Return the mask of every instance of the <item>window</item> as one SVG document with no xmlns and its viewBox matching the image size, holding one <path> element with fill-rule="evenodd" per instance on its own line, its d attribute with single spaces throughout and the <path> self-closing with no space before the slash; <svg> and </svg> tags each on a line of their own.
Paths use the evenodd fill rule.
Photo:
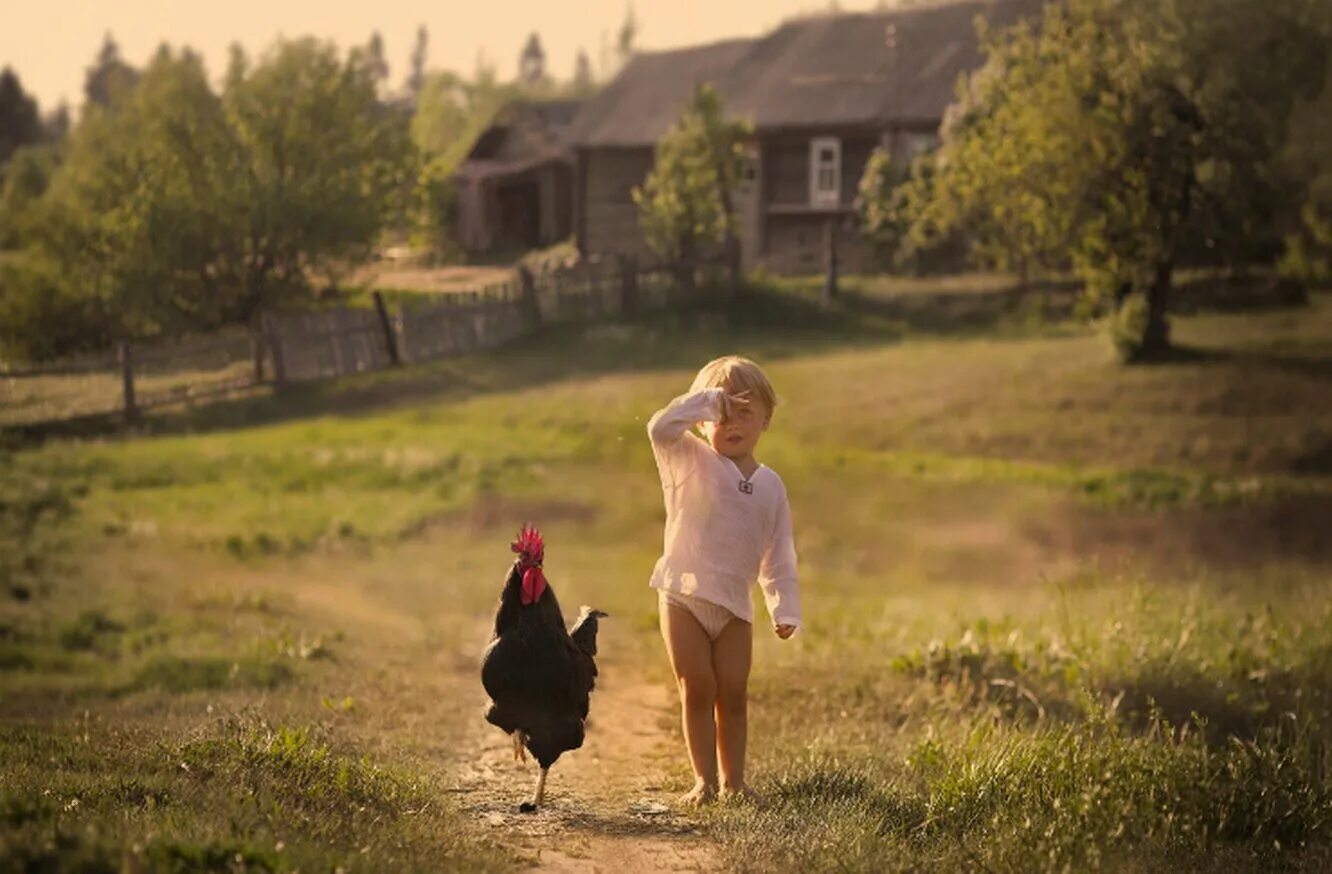
<svg viewBox="0 0 1332 874">
<path fill-rule="evenodd" d="M 815 138 L 811 140 L 810 161 L 810 205 L 821 207 L 835 207 L 840 204 L 841 170 L 840 164 L 841 154 L 840 141 L 836 138 Z"/>
</svg>

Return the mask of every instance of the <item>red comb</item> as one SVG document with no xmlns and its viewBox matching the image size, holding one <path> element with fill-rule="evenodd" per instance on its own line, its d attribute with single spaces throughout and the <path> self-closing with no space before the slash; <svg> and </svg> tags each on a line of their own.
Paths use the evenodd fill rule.
<svg viewBox="0 0 1332 874">
<path fill-rule="evenodd" d="M 529 562 L 536 564 L 543 562 L 544 546 L 543 539 L 536 528 L 524 525 L 517 538 L 511 545 L 512 551 L 521 555 Z"/>
</svg>

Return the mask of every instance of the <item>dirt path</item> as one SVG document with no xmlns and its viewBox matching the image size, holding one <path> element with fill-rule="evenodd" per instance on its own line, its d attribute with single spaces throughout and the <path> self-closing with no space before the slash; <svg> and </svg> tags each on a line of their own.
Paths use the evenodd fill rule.
<svg viewBox="0 0 1332 874">
<path fill-rule="evenodd" d="M 480 828 L 542 870 L 561 872 L 603 872 L 708 871 L 720 869 L 710 844 L 695 821 L 677 811 L 672 801 L 686 788 L 672 783 L 671 774 L 682 754 L 674 727 L 678 708 L 671 688 L 648 678 L 629 654 L 634 648 L 617 646 L 612 629 L 603 641 L 598 663 L 600 672 L 583 747 L 562 757 L 549 772 L 544 809 L 534 814 L 518 813 L 518 804 L 530 796 L 538 771 L 535 761 L 515 762 L 511 740 L 481 718 L 486 701 L 475 653 L 456 651 L 421 669 L 445 671 L 452 675 L 446 683 L 456 694 L 435 698 L 439 707 L 464 708 L 469 715 L 461 742 L 446 745 L 454 755 L 447 767 L 463 812 Z M 308 583 L 295 588 L 295 595 L 304 608 L 353 620 L 367 638 L 402 643 L 421 636 L 420 617 L 408 615 L 367 594 L 352 581 L 340 583 Z M 429 723 L 428 712 L 416 715 Z"/>
<path fill-rule="evenodd" d="M 478 718 L 465 746 L 471 760 L 458 762 L 464 810 L 511 841 L 542 870 L 565 872 L 596 872 L 705 871 L 718 869 L 712 850 L 694 822 L 677 812 L 671 803 L 680 790 L 667 784 L 669 769 L 679 754 L 669 726 L 676 713 L 670 690 L 641 677 L 632 666 L 609 658 L 602 663 L 584 747 L 562 757 L 550 771 L 544 809 L 533 815 L 516 812 L 519 802 L 530 796 L 537 773 L 536 762 L 515 763 L 511 743 L 502 733 Z"/>
</svg>

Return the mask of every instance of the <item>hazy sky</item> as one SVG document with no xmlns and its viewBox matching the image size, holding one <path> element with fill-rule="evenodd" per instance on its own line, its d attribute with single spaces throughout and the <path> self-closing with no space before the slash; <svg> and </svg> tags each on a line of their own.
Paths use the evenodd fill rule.
<svg viewBox="0 0 1332 874">
<path fill-rule="evenodd" d="M 502 78 L 514 77 L 518 54 L 530 31 L 539 32 L 547 57 L 547 71 L 561 79 L 571 76 L 577 49 L 585 47 L 599 76 L 602 40 L 610 47 L 627 8 L 625 0 L 370 0 L 355 3 L 333 0 L 47 0 L 0 0 L 0 67 L 11 65 L 45 113 L 65 98 L 73 107 L 81 103 L 84 74 L 109 30 L 129 63 L 140 67 L 162 41 L 191 46 L 202 53 L 215 80 L 224 71 L 227 46 L 235 40 L 257 55 L 278 36 L 313 35 L 334 40 L 342 47 L 364 42 L 375 29 L 384 37 L 394 87 L 404 79 L 417 24 L 425 24 L 429 33 L 428 67 L 473 71 L 479 51 L 497 65 Z M 828 8 L 826 0 L 639 0 L 633 4 L 639 25 L 638 47 L 645 49 L 666 48 L 762 32 L 793 14 Z M 837 5 L 848 10 L 873 7 L 876 0 L 843 0 Z"/>
</svg>

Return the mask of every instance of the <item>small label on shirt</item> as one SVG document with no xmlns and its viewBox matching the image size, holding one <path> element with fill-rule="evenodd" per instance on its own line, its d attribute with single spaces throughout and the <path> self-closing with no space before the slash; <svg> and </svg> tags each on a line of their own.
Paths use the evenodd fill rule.
<svg viewBox="0 0 1332 874">
<path fill-rule="evenodd" d="M 753 484 L 750 482 L 742 479 L 739 483 L 739 492 L 746 494 L 753 494 Z"/>
</svg>

